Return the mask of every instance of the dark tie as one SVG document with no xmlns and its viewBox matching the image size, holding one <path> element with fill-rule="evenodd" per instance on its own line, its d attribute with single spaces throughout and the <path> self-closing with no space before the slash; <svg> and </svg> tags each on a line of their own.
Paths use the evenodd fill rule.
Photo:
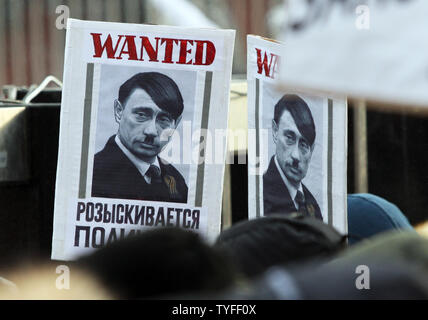
<svg viewBox="0 0 428 320">
<path fill-rule="evenodd" d="M 152 164 L 149 168 L 146 173 L 147 176 L 151 178 L 151 184 L 157 184 L 162 182 L 161 178 L 161 174 L 160 169 L 156 166 Z"/>
<path fill-rule="evenodd" d="M 298 206 L 298 211 L 305 215 L 307 215 L 306 205 L 305 202 L 303 194 L 301 191 L 297 191 L 297 193 L 295 197 L 295 200 Z"/>
</svg>

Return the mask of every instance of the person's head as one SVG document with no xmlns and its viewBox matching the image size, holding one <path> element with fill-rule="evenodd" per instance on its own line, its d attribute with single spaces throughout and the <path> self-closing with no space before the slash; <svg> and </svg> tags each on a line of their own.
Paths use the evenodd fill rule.
<svg viewBox="0 0 428 320">
<path fill-rule="evenodd" d="M 306 216 L 297 212 L 290 214 L 274 214 L 260 218 L 242 221 L 221 232 L 215 243 L 215 247 L 224 250 L 235 264 L 240 272 L 250 278 L 258 276 L 271 267 L 278 265 L 292 265 L 311 260 L 325 259 L 345 248 L 345 238 L 337 230 L 318 219 Z"/>
<path fill-rule="evenodd" d="M 303 99 L 296 95 L 286 94 L 277 102 L 274 108 L 274 117 L 272 121 L 273 140 L 276 146 L 276 157 L 281 168 L 288 180 L 293 184 L 297 186 L 306 175 L 314 147 L 314 143 L 316 134 L 314 121 L 310 110 L 307 104 Z"/>
<path fill-rule="evenodd" d="M 145 161 L 152 162 L 162 149 L 168 143 L 173 132 L 180 121 L 184 106 L 182 96 L 176 83 L 170 78 L 163 74 L 155 72 L 146 72 L 136 74 L 126 81 L 120 86 L 118 97 L 114 103 L 114 108 L 115 120 L 119 124 L 118 135 L 120 140 L 125 147 L 136 156 Z"/>
<path fill-rule="evenodd" d="M 175 228 L 160 228 L 144 231 L 139 234 L 111 243 L 89 255 L 83 257 L 77 262 L 78 266 L 90 272 L 120 298 L 150 298 L 184 294 L 188 292 L 203 292 L 220 291 L 234 284 L 235 278 L 235 270 L 232 264 L 221 250 L 211 247 L 196 232 Z"/>
</svg>

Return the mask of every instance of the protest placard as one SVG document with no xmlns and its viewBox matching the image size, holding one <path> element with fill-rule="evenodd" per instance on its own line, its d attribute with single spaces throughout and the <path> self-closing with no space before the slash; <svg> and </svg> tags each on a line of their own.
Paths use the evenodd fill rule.
<svg viewBox="0 0 428 320">
<path fill-rule="evenodd" d="M 198 232 L 208 239 L 213 239 L 220 232 L 222 191 L 226 141 L 215 146 L 207 143 L 214 129 L 226 131 L 234 38 L 235 30 L 221 30 L 84 21 L 69 18 L 67 29 L 56 187 L 52 259 L 71 260 L 109 243 L 152 227 L 180 227 Z"/>
<path fill-rule="evenodd" d="M 249 164 L 248 171 L 249 209 L 249 218 L 255 218 L 273 214 L 288 214 L 299 211 L 306 215 L 316 217 L 333 226 L 343 233 L 347 233 L 346 205 L 347 125 L 347 105 L 346 98 L 340 96 L 316 94 L 310 91 L 285 91 L 279 87 L 278 75 L 286 70 L 281 69 L 283 51 L 287 50 L 286 45 L 250 34 L 247 38 L 248 120 L 248 152 Z"/>
</svg>

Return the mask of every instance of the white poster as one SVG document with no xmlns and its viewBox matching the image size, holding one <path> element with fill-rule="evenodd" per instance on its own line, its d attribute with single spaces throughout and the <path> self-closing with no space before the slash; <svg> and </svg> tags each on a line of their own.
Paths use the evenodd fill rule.
<svg viewBox="0 0 428 320">
<path fill-rule="evenodd" d="M 197 232 L 212 241 L 220 231 L 223 178 L 226 143 L 216 145 L 216 162 L 206 157 L 213 153 L 213 144 L 208 144 L 210 132 L 215 129 L 226 130 L 234 38 L 234 31 L 84 21 L 68 19 L 63 94 L 61 109 L 59 151 L 56 186 L 52 259 L 61 260 L 72 260 L 116 240 L 156 227 L 179 227 Z"/>
<path fill-rule="evenodd" d="M 249 127 L 248 146 L 249 168 L 249 218 L 255 218 L 272 214 L 288 214 L 299 211 L 306 215 L 315 217 L 333 226 L 342 233 L 347 232 L 346 205 L 347 105 L 345 97 L 321 95 L 306 91 L 285 91 L 279 88 L 278 79 L 282 62 L 282 52 L 288 50 L 286 46 L 275 41 L 249 35 L 247 39 L 248 119 Z"/>
<path fill-rule="evenodd" d="M 282 65 L 281 82 L 286 87 L 339 93 L 352 97 L 392 105 L 415 106 L 428 107 L 428 35 L 428 0 L 346 0 L 342 1 L 324 0 L 307 1 L 295 0 L 288 0 L 284 15 L 288 17 L 281 40 L 288 45 L 283 53 L 284 61 Z"/>
</svg>

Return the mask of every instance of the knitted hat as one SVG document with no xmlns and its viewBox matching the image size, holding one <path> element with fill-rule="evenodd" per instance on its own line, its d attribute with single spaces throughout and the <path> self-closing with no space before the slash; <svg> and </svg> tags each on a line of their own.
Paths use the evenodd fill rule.
<svg viewBox="0 0 428 320">
<path fill-rule="evenodd" d="M 298 213 L 294 213 L 290 215 L 270 215 L 262 218 L 241 222 L 222 232 L 218 237 L 215 245 L 226 251 L 237 266 L 243 273 L 250 277 L 258 275 L 273 265 L 295 263 L 317 257 L 328 255 L 336 252 L 340 249 L 344 247 L 345 243 L 344 237 L 332 227 L 315 218 L 304 216 Z"/>
</svg>

